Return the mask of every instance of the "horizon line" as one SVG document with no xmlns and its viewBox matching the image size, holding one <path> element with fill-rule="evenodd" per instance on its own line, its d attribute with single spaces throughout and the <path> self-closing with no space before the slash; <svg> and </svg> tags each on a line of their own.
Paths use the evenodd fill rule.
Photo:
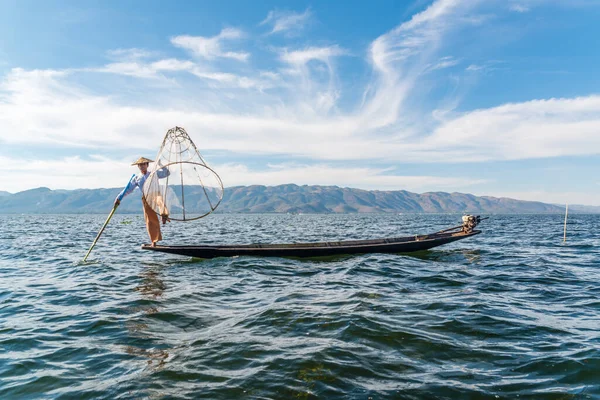
<svg viewBox="0 0 600 400">
<path fill-rule="evenodd" d="M 480 195 L 476 195 L 472 193 L 461 192 L 455 191 L 451 192 L 445 191 L 437 191 L 415 192 L 404 189 L 392 189 L 388 190 L 376 189 L 365 189 L 357 187 L 330 185 L 318 185 L 320 184 L 311 185 L 307 184 L 299 185 L 295 183 L 287 183 L 285 184 L 271 185 L 257 184 L 228 186 L 223 188 L 226 189 L 257 186 L 268 187 L 294 186 L 301 187 L 332 187 L 342 189 L 360 190 L 370 192 L 407 192 L 421 195 L 425 194 L 434 193 L 457 194 L 468 195 L 476 197 L 482 197 L 498 199 L 504 199 L 535 203 L 539 203 L 557 206 L 566 206 L 567 203 L 548 203 L 537 200 L 523 200 L 511 197 L 503 196 Z M 120 187 L 111 187 L 64 189 L 53 189 L 43 186 L 13 192 L 0 190 L 0 192 L 7 193 L 10 195 L 15 195 L 20 193 L 42 189 L 46 189 L 50 191 L 68 191 L 70 192 L 84 190 L 120 190 Z M 600 207 L 600 205 L 595 205 L 568 203 L 572 206 L 589 207 Z M 193 185 L 185 185 L 188 186 L 195 186 Z"/>
</svg>

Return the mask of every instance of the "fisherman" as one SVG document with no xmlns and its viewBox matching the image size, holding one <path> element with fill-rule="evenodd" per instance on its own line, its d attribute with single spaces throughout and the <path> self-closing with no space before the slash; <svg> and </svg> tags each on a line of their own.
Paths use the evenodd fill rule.
<svg viewBox="0 0 600 400">
<path fill-rule="evenodd" d="M 115 200 L 114 205 L 117 206 L 121 203 L 119 199 L 129 194 L 137 187 L 142 190 L 146 181 L 150 175 L 148 169 L 149 163 L 154 161 L 144 157 L 141 157 L 131 165 L 137 165 L 141 173 L 133 178 L 130 185 L 121 192 Z M 157 242 L 162 240 L 160 225 L 157 214 L 147 202 L 143 194 L 142 199 L 145 219 L 147 230 L 153 247 L 155 247 Z M 168 211 L 161 196 L 159 194 L 154 201 L 156 201 L 159 208 L 163 224 L 170 220 Z M 164 167 L 157 170 L 156 174 L 159 179 L 165 178 L 170 175 L 168 168 Z"/>
</svg>

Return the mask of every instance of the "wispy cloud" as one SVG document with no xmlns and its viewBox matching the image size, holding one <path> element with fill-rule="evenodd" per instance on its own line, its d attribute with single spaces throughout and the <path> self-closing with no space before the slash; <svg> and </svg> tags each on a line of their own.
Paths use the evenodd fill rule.
<svg viewBox="0 0 600 400">
<path fill-rule="evenodd" d="M 398 175 L 386 169 L 351 167 L 352 168 L 334 167 L 326 164 L 300 165 L 291 164 L 271 165 L 265 170 L 258 171 L 249 169 L 247 166 L 240 164 L 219 165 L 219 170 L 229 185 L 243 185 L 249 182 L 268 182 L 274 185 L 293 182 L 297 184 L 333 185 L 355 187 L 370 189 L 395 190 L 400 187 L 410 190 L 420 191 L 438 187 L 466 188 L 486 182 L 483 180 L 460 177 L 447 177 L 418 175 L 414 176 Z"/>
<path fill-rule="evenodd" d="M 283 70 L 285 74 L 297 79 L 292 85 L 296 90 L 297 105 L 305 116 L 311 116 L 326 115 L 334 108 L 340 95 L 335 67 L 334 59 L 339 56 L 346 55 L 347 51 L 336 45 L 321 47 L 309 47 L 302 49 L 292 50 L 284 49 L 279 52 L 279 59 L 290 67 Z"/>
<path fill-rule="evenodd" d="M 296 34 L 306 26 L 312 15 L 310 9 L 306 9 L 303 13 L 299 13 L 288 11 L 281 11 L 273 10 L 269 12 L 267 16 L 259 25 L 270 25 L 273 27 L 269 34 L 284 33 L 288 35 Z"/>
<path fill-rule="evenodd" d="M 522 4 L 511 4 L 509 7 L 510 10 L 515 12 L 522 13 L 526 13 L 526 12 L 530 11 L 530 8 Z"/>
<path fill-rule="evenodd" d="M 196 77 L 221 87 L 232 87 L 237 88 L 265 90 L 273 85 L 272 77 L 264 78 L 265 75 L 261 74 L 257 77 L 249 77 L 227 72 L 214 71 L 205 66 L 202 66 L 192 61 L 171 58 L 169 59 L 161 59 L 154 61 L 130 61 L 111 63 L 101 67 L 80 69 L 80 71 L 106 73 L 129 76 L 144 79 L 153 79 L 173 82 L 166 77 L 167 73 L 186 72 Z"/>
<path fill-rule="evenodd" d="M 289 51 L 285 49 L 281 52 L 280 59 L 284 62 L 295 65 L 303 65 L 312 60 L 318 60 L 327 63 L 334 57 L 346 54 L 347 52 L 336 45 L 332 46 L 322 47 L 311 47 L 299 50 Z"/>
<path fill-rule="evenodd" d="M 471 73 L 486 73 L 497 70 L 504 69 L 508 69 L 508 67 L 504 65 L 506 62 L 499 60 L 490 60 L 482 62 L 469 64 L 464 70 Z"/>
<path fill-rule="evenodd" d="M 140 78 L 159 78 L 157 74 L 158 70 L 152 67 L 151 65 L 137 62 L 118 62 L 116 63 L 111 63 L 101 67 L 85 69 L 88 71 L 93 72 L 99 72 L 116 74 Z"/>
<path fill-rule="evenodd" d="M 243 38 L 244 34 L 241 30 L 233 28 L 225 28 L 217 35 L 212 37 L 194 36 L 184 35 L 173 37 L 170 41 L 176 46 L 185 49 L 195 56 L 211 60 L 217 58 L 225 58 L 234 59 L 240 61 L 247 61 L 250 56 L 249 52 L 239 52 L 223 50 L 224 42 Z"/>
<path fill-rule="evenodd" d="M 445 33 L 456 27 L 452 22 L 467 14 L 473 3 L 454 0 L 441 0 L 432 4 L 424 11 L 413 16 L 409 21 L 405 22 L 373 41 L 369 50 L 369 59 L 378 79 L 366 89 L 364 106 L 359 119 L 359 125 L 364 129 L 381 129 L 394 125 L 403 137 L 409 133 L 407 128 L 398 124 L 405 100 L 413 93 L 422 74 L 430 68 L 444 37 Z"/>
<path fill-rule="evenodd" d="M 156 52 L 138 48 L 119 48 L 107 51 L 107 55 L 109 59 L 124 60 L 136 60 L 148 58 L 156 56 Z"/>
<path fill-rule="evenodd" d="M 301 164 L 288 164 L 270 165 L 265 169 L 253 169 L 241 163 L 228 163 L 210 166 L 216 169 L 227 186 L 245 185 L 253 183 L 262 183 L 272 185 L 286 184 L 292 182 L 297 184 L 332 185 L 389 190 L 395 190 L 401 187 L 408 190 L 421 191 L 431 190 L 435 188 L 470 188 L 485 181 L 461 177 L 450 177 L 421 175 L 398 175 L 386 169 L 351 167 L 351 168 L 337 167 L 321 163 L 311 165 Z M 68 189 L 110 187 L 120 187 L 123 183 L 123 177 L 131 173 L 130 159 L 117 159 L 97 155 L 87 158 L 76 156 L 47 160 L 0 157 L 0 173 L 14 176 L 14 183 L 3 184 L 3 190 L 14 192 L 27 188 L 45 186 L 54 189 Z M 88 177 L 93 176 L 93 181 Z"/>
<path fill-rule="evenodd" d="M 235 112 L 205 112 L 189 107 L 174 109 L 145 106 L 123 106 L 106 97 L 96 96 L 68 83 L 69 73 L 53 71 L 34 71 L 14 70 L 0 85 L 3 100 L 0 104 L 0 140 L 5 143 L 45 143 L 72 147 L 105 148 L 132 146 L 138 149 L 154 150 L 167 129 L 176 123 L 186 127 L 201 142 L 204 149 L 225 150 L 242 154 L 284 154 L 297 157 L 308 157 L 318 160 L 367 160 L 415 162 L 467 162 L 597 154 L 600 148 L 600 96 L 590 96 L 571 99 L 551 99 L 509 104 L 465 113 L 442 123 L 431 132 L 405 136 L 401 141 L 394 135 L 378 135 L 376 131 L 356 132 L 355 115 L 314 118 L 298 114 L 305 109 L 273 109 L 265 114 L 259 103 L 251 115 Z M 18 131 L 19 135 L 9 134 Z"/>
<path fill-rule="evenodd" d="M 587 97 L 539 100 L 501 105 L 501 106 L 469 112 L 440 126 L 422 143 L 425 147 L 441 149 L 448 155 L 454 154 L 464 160 L 510 160 L 530 158 L 552 157 L 570 155 L 596 154 L 600 153 L 600 136 L 595 133 L 600 127 L 600 96 L 585 96 Z"/>
<path fill-rule="evenodd" d="M 426 72 L 442 69 L 449 68 L 458 65 L 461 61 L 451 56 L 446 56 L 441 58 L 436 62 L 431 64 L 426 68 Z"/>
<path fill-rule="evenodd" d="M 466 69 L 466 71 L 479 71 L 484 69 L 485 67 L 481 65 L 474 64 L 470 64 Z"/>
<path fill-rule="evenodd" d="M 129 176 L 131 169 L 126 168 L 127 159 L 117 160 L 98 156 L 85 159 L 79 156 L 43 160 L 37 159 L 19 159 L 0 156 L 0 173 L 4 174 L 8 173 L 14 174 L 15 179 L 3 184 L 7 191 L 14 192 L 37 187 L 48 187 L 52 189 L 70 189 L 108 187 L 122 187 L 122 176 Z M 91 175 L 95 179 L 90 179 Z"/>
<path fill-rule="evenodd" d="M 252 63 L 220 63 L 222 59 L 249 61 L 248 48 L 228 48 L 244 36 L 240 30 L 229 28 L 214 37 L 176 36 L 171 39 L 172 44 L 191 53 L 180 58 L 162 58 L 150 50 L 118 49 L 108 53 L 112 62 L 94 67 L 65 69 L 60 71 L 13 69 L 0 79 L 0 143 L 15 145 L 37 144 L 81 148 L 83 152 L 101 152 L 115 147 L 134 153 L 155 151 L 166 130 L 175 125 L 184 126 L 203 150 L 216 150 L 233 155 L 283 156 L 291 159 L 312 160 L 301 165 L 288 164 L 282 169 L 251 170 L 236 163 L 219 166 L 230 172 L 227 183 L 332 183 L 351 186 L 388 187 L 399 186 L 417 188 L 412 178 L 375 168 L 355 168 L 352 162 L 341 168 L 337 161 L 356 161 L 394 164 L 403 163 L 474 162 L 598 154 L 600 150 L 600 96 L 545 99 L 502 104 L 485 109 L 458 111 L 456 97 L 421 102 L 430 91 L 432 82 L 447 69 L 461 64 L 450 72 L 467 76 L 496 67 L 496 63 L 470 59 L 464 55 L 454 57 L 445 44 L 459 32 L 473 26 L 469 19 L 476 11 L 478 3 L 453 0 L 437 0 L 424 11 L 372 40 L 363 61 L 356 50 L 350 51 L 331 41 L 274 49 L 269 60 L 261 60 L 261 68 L 270 60 L 270 69 L 257 69 Z M 118 97 L 118 92 L 87 88 L 79 77 L 83 72 L 101 80 L 118 79 L 152 94 L 151 98 L 138 97 L 131 102 Z M 347 60 L 363 62 L 369 70 L 355 81 L 342 80 L 340 70 Z M 468 185 L 471 180 L 439 180 L 429 177 L 424 181 L 444 187 Z M 158 79 L 175 83 L 167 91 L 152 90 Z M 74 168 L 85 159 L 63 161 Z M 428 104 L 420 108 L 414 104 Z"/>
<path fill-rule="evenodd" d="M 138 148 L 152 149 L 174 121 L 203 136 L 203 148 L 253 154 L 285 154 L 295 157 L 308 157 L 318 160 L 377 160 L 432 162 L 502 160 L 597 153 L 595 130 L 600 126 L 598 96 L 517 103 L 438 118 L 428 121 L 419 113 L 419 124 L 415 127 L 408 118 L 412 113 L 405 99 L 417 95 L 420 76 L 428 69 L 454 65 L 458 60 L 447 56 L 439 57 L 442 42 L 448 30 L 457 28 L 448 21 L 469 11 L 460 1 L 445 0 L 437 2 L 421 13 L 373 41 L 368 55 L 376 78 L 368 84 L 364 102 L 359 106 L 342 111 L 336 107 L 343 89 L 336 75 L 334 60 L 348 52 L 336 45 L 279 50 L 278 59 L 286 67 L 277 72 L 255 71 L 249 76 L 208 69 L 191 60 L 165 59 L 107 64 L 96 71 L 146 78 L 164 76 L 173 79 L 181 72 L 224 86 L 242 90 L 250 88 L 274 88 L 270 93 L 256 92 L 240 113 L 241 92 L 215 97 L 221 106 L 217 113 L 179 104 L 178 108 L 118 105 L 111 97 L 93 94 L 70 82 L 73 71 L 28 71 L 16 69 L 6 76 L 1 85 L 0 120 L 1 132 L 21 131 L 19 135 L 0 134 L 0 140 L 9 143 L 59 143 L 70 146 L 107 147 L 134 142 Z M 240 33 L 230 32 L 220 36 L 239 37 Z M 74 111 L 82 118 L 71 119 Z M 571 132 L 569 139 L 561 132 Z M 324 65 L 324 75 L 318 65 Z M 286 69 L 294 72 L 286 76 Z"/>
</svg>

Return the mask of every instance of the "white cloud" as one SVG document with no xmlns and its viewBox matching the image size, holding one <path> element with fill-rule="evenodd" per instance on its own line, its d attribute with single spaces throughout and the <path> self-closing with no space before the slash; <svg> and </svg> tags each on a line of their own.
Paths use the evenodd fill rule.
<svg viewBox="0 0 600 400">
<path fill-rule="evenodd" d="M 91 68 L 85 70 L 92 72 L 98 72 L 109 73 L 148 79 L 149 78 L 158 78 L 157 69 L 147 64 L 135 62 L 120 62 L 116 63 L 111 63 L 99 68 Z"/>
<path fill-rule="evenodd" d="M 334 57 L 347 54 L 347 52 L 336 45 L 332 46 L 322 47 L 310 47 L 300 50 L 289 51 L 285 48 L 280 55 L 280 59 L 285 62 L 296 66 L 303 65 L 312 60 L 318 60 L 327 63 Z"/>
<path fill-rule="evenodd" d="M 194 36 L 184 35 L 178 36 L 171 38 L 171 43 L 176 46 L 185 49 L 195 56 L 211 60 L 218 58 L 228 58 L 246 62 L 251 55 L 247 52 L 241 52 L 227 51 L 223 49 L 224 42 L 243 38 L 244 34 L 241 30 L 233 28 L 224 28 L 218 35 L 211 37 Z"/>
<path fill-rule="evenodd" d="M 0 156 L 0 173 L 10 178 L 5 180 L 2 185 L 6 191 L 15 192 L 38 187 L 48 187 L 52 189 L 68 189 L 110 187 L 119 187 L 124 186 L 126 180 L 134 171 L 128 165 L 127 160 L 114 160 L 101 157 L 95 157 L 91 159 L 83 159 L 79 156 L 48 160 L 33 159 L 29 160 L 21 158 L 18 159 Z"/>
<path fill-rule="evenodd" d="M 242 164 L 211 165 L 221 176 L 225 186 L 250 185 L 254 184 L 275 185 L 290 183 L 316 185 L 335 185 L 371 189 L 394 190 L 405 189 L 417 191 L 425 191 L 437 188 L 467 188 L 485 181 L 459 177 L 411 176 L 396 175 L 385 169 L 346 167 L 333 167 L 326 164 L 302 165 L 287 164 L 270 166 L 262 170 L 253 170 Z M 31 188 L 44 186 L 53 189 L 76 189 L 80 188 L 117 187 L 123 186 L 130 174 L 137 171 L 130 165 L 131 159 L 112 159 L 101 156 L 93 156 L 86 160 L 77 156 L 50 160 L 44 160 L 0 157 L 0 172 L 8 178 L 3 184 L 2 190 L 15 192 Z"/>
<path fill-rule="evenodd" d="M 150 66 L 153 70 L 158 71 L 188 71 L 194 69 L 196 66 L 196 64 L 190 61 L 186 60 L 182 60 L 171 58 L 169 59 L 162 59 L 151 63 Z"/>
<path fill-rule="evenodd" d="M 588 192 L 541 191 L 515 192 L 510 191 L 477 193 L 477 186 L 486 181 L 464 177 L 408 176 L 393 174 L 391 170 L 371 168 L 349 167 L 335 167 L 325 164 L 303 165 L 273 165 L 264 170 L 253 170 L 242 164 L 228 164 L 210 165 L 219 173 L 226 187 L 232 186 L 257 184 L 274 185 L 290 183 L 316 185 L 333 185 L 367 189 L 394 190 L 404 189 L 417 192 L 436 190 L 459 190 L 485 195 L 560 204 L 578 204 L 600 205 L 600 195 Z M 49 160 L 14 158 L 0 156 L 0 172 L 5 178 L 1 189 L 13 192 L 44 186 L 53 189 L 104 188 L 122 187 L 129 176 L 136 171 L 130 164 L 131 159 L 113 159 L 101 156 L 92 156 L 86 160 L 77 156 Z"/>
<path fill-rule="evenodd" d="M 289 34 L 298 32 L 304 28 L 310 19 L 311 15 L 310 9 L 306 9 L 303 13 L 299 13 L 273 10 L 269 12 L 267 16 L 260 24 L 261 25 L 269 24 L 273 26 L 270 34 L 283 33 Z"/>
<path fill-rule="evenodd" d="M 433 22 L 438 23 L 447 15 L 452 12 L 464 2 L 457 0 L 438 0 L 432 4 L 424 11 L 414 15 L 409 21 L 402 24 L 393 31 L 399 32 L 397 31 L 412 31 L 424 27 L 424 32 L 427 32 L 431 33 L 431 26 L 426 25 Z"/>
<path fill-rule="evenodd" d="M 144 79 L 155 79 L 166 80 L 165 73 L 185 72 L 221 87 L 232 87 L 246 89 L 256 89 L 263 90 L 273 86 L 272 76 L 264 80 L 262 74 L 255 78 L 242 76 L 232 73 L 213 71 L 191 61 L 175 59 L 171 58 L 148 62 L 137 61 L 133 62 L 121 62 L 108 64 L 102 67 L 81 69 L 79 71 L 107 73 L 129 76 Z"/>
<path fill-rule="evenodd" d="M 509 69 L 504 61 L 500 60 L 488 60 L 483 62 L 475 64 L 471 64 L 464 70 L 471 73 L 487 74 L 493 71 L 500 70 L 507 70 Z"/>
<path fill-rule="evenodd" d="M 425 70 L 430 71 L 431 71 L 448 68 L 458 65 L 461 61 L 456 59 L 451 56 L 447 56 L 440 58 L 436 63 L 432 64 Z"/>
<path fill-rule="evenodd" d="M 420 77 L 431 65 L 443 40 L 445 34 L 452 29 L 459 28 L 453 23 L 466 13 L 477 2 L 463 2 L 456 0 L 439 0 L 431 5 L 425 10 L 373 41 L 369 50 L 370 61 L 377 78 L 365 93 L 365 103 L 358 123 L 362 129 L 378 129 L 385 128 L 397 123 L 403 110 L 405 115 L 409 114 L 404 101 L 414 92 Z M 402 131 L 403 126 L 397 126 L 397 130 Z"/>
<path fill-rule="evenodd" d="M 272 87 L 272 83 L 268 80 L 256 78 L 245 77 L 230 73 L 206 71 L 198 67 L 190 69 L 192 70 L 188 71 L 197 77 L 217 82 L 221 85 L 245 89 L 256 89 L 263 90 Z"/>
<path fill-rule="evenodd" d="M 479 65 L 475 64 L 471 64 L 465 69 L 468 71 L 479 71 L 484 69 L 486 67 Z"/>
<path fill-rule="evenodd" d="M 301 110 L 305 117 L 313 116 L 314 118 L 329 114 L 331 110 L 335 109 L 336 103 L 340 96 L 340 91 L 336 74 L 334 59 L 339 56 L 346 55 L 347 51 L 336 45 L 321 47 L 309 47 L 302 49 L 290 51 L 286 48 L 281 51 L 279 57 L 282 62 L 289 64 L 289 68 L 284 70 L 286 74 L 292 78 L 297 78 L 293 85 L 296 91 L 295 95 L 298 100 L 296 107 Z"/>
<path fill-rule="evenodd" d="M 254 154 L 285 154 L 322 160 L 376 159 L 391 162 L 455 162 L 517 159 L 598 153 L 596 132 L 599 125 L 598 98 L 594 96 L 571 99 L 557 99 L 518 103 L 464 113 L 455 117 L 427 120 L 419 113 L 416 125 L 410 122 L 411 109 L 403 100 L 415 96 L 420 76 L 432 66 L 456 63 L 454 58 L 437 56 L 437 50 L 447 30 L 454 27 L 448 20 L 469 11 L 459 1 L 438 1 L 421 13 L 375 40 L 370 47 L 369 57 L 377 77 L 369 86 L 361 107 L 343 112 L 336 107 L 342 91 L 335 72 L 334 59 L 347 53 L 337 45 L 280 51 L 279 58 L 294 74 L 255 71 L 253 76 L 245 77 L 231 73 L 206 69 L 189 60 L 167 59 L 145 62 L 113 63 L 97 70 L 147 78 L 183 71 L 206 80 L 238 89 L 278 87 L 279 91 L 271 94 L 256 92 L 243 104 L 244 112 L 238 111 L 242 92 L 210 93 L 220 107 L 201 107 L 202 102 L 195 101 L 190 105 L 166 96 L 161 107 L 139 104 L 135 106 L 119 104 L 111 97 L 92 94 L 69 80 L 76 71 L 27 71 L 16 69 L 6 76 L 0 87 L 0 141 L 8 143 L 50 143 L 84 147 L 107 147 L 135 143 L 136 148 L 154 149 L 166 130 L 173 125 L 183 125 L 194 135 L 201 135 L 204 148 Z M 239 37 L 239 31 L 227 31 L 222 37 Z M 318 68 L 320 63 L 325 66 L 325 75 Z M 8 134 L 19 130 L 19 135 Z"/>
<path fill-rule="evenodd" d="M 326 164 L 302 165 L 287 164 L 281 165 L 272 165 L 266 170 L 259 171 L 248 169 L 245 165 L 237 164 L 227 164 L 216 167 L 227 186 L 255 184 L 275 185 L 291 183 L 313 185 L 332 185 L 354 187 L 366 189 L 396 190 L 403 189 L 418 191 L 425 191 L 437 188 L 464 188 L 483 183 L 486 181 L 460 177 L 410 176 L 392 174 L 390 170 L 371 168 L 349 167 L 333 167 Z"/>
<path fill-rule="evenodd" d="M 155 150 L 166 130 L 174 125 L 182 125 L 202 144 L 202 148 L 253 154 L 286 154 L 324 160 L 345 160 L 372 159 L 411 162 L 458 162 L 517 159 L 592 154 L 600 153 L 600 95 L 571 99 L 553 99 L 510 104 L 466 113 L 442 123 L 428 136 L 409 136 L 401 139 L 356 131 L 353 117 L 301 118 L 294 114 L 286 115 L 284 111 L 270 115 L 256 111 L 251 115 L 205 112 L 188 108 L 178 109 L 122 106 L 114 103 L 109 97 L 94 96 L 64 82 L 69 74 L 52 71 L 31 71 L 15 70 L 2 84 L 2 100 L 0 104 L 0 141 L 7 143 L 51 143 L 66 146 L 97 148 L 124 147 Z"/>
<path fill-rule="evenodd" d="M 13 69 L 0 80 L 0 144 L 25 145 L 34 144 L 79 147 L 90 152 L 112 148 L 155 151 L 167 129 L 175 125 L 184 126 L 202 150 L 222 150 L 243 155 L 282 155 L 312 159 L 310 166 L 288 166 L 285 173 L 301 182 L 357 186 L 373 182 L 382 187 L 411 184 L 407 177 L 393 178 L 386 172 L 374 169 L 360 170 L 369 179 L 343 174 L 352 167 L 334 169 L 327 167 L 328 160 L 373 160 L 391 165 L 401 162 L 469 162 L 596 154 L 600 153 L 600 96 L 527 101 L 458 113 L 454 99 L 445 99 L 425 110 L 414 107 L 432 89 L 422 82 L 433 79 L 427 72 L 457 65 L 460 61 L 445 54 L 444 41 L 466 26 L 477 1 L 439 0 L 422 12 L 377 38 L 369 46 L 366 60 L 372 69 L 365 74 L 365 81 L 342 82 L 337 70 L 340 57 L 350 54 L 338 45 L 277 49 L 272 70 L 257 70 L 249 62 L 227 70 L 216 69 L 218 58 L 248 60 L 245 52 L 231 52 L 225 45 L 244 36 L 238 29 L 226 29 L 213 38 L 178 36 L 172 39 L 174 45 L 190 51 L 196 59 L 157 58 L 138 49 L 117 50 L 112 53 L 115 62 L 97 67 L 58 71 Z M 98 83 L 114 74 L 135 78 L 135 88 L 153 96 L 128 101 L 119 96 L 119 90 L 91 90 L 78 79 L 80 73 L 93 74 Z M 245 172 L 240 169 L 230 180 L 271 179 L 276 182 L 285 176 L 274 170 Z M 478 63 L 465 59 L 466 70 L 472 72 L 491 67 L 495 61 Z M 363 100 L 343 98 L 348 86 L 363 88 Z M 175 84 L 167 90 L 154 91 L 158 78 Z M 459 186 L 467 183 L 446 180 L 438 185 Z"/>
<path fill-rule="evenodd" d="M 525 13 L 529 11 L 530 10 L 529 7 L 526 6 L 521 4 L 513 4 L 508 8 L 512 11 L 520 13 Z"/>
<path fill-rule="evenodd" d="M 156 53 L 148 50 L 137 48 L 119 48 L 107 51 L 107 55 L 109 59 L 124 60 L 136 60 L 154 57 Z"/>
<path fill-rule="evenodd" d="M 597 133 L 600 129 L 600 96 L 588 96 L 579 98 L 563 99 L 536 100 L 520 103 L 505 104 L 501 106 L 469 112 L 438 127 L 433 134 L 422 142 L 424 148 L 438 149 L 450 155 L 454 154 L 464 161 L 487 160 L 508 160 L 573 155 L 596 154 L 600 153 L 600 137 Z"/>
</svg>

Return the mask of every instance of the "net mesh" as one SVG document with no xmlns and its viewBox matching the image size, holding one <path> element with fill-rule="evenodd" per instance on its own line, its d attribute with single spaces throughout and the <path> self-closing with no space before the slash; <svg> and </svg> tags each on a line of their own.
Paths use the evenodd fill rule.
<svg viewBox="0 0 600 400">
<path fill-rule="evenodd" d="M 223 184 L 217 173 L 209 167 L 184 129 L 176 126 L 168 131 L 152 167 L 150 175 L 143 186 L 143 199 L 159 216 L 179 221 L 188 221 L 201 218 L 213 212 L 219 205 L 223 197 Z"/>
</svg>

